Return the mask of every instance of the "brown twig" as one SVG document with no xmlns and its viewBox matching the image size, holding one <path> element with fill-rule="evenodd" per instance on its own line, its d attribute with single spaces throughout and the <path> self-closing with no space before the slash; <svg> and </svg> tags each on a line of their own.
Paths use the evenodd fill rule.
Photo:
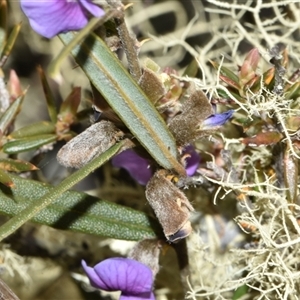
<svg viewBox="0 0 300 300">
<path fill-rule="evenodd" d="M 123 5 L 120 0 L 107 0 L 107 3 L 113 7 L 114 8 L 120 11 L 120 13 L 116 18 L 115 16 L 114 20 L 116 24 L 119 36 L 126 54 L 129 69 L 130 73 L 137 82 L 140 78 L 142 74 L 138 59 L 137 51 L 135 47 L 135 44 L 133 39 L 130 35 L 125 22 L 124 15 L 123 11 L 124 9 Z"/>
<path fill-rule="evenodd" d="M 184 239 L 179 242 L 175 244 L 172 245 L 176 253 L 177 258 L 179 267 L 181 281 L 183 288 L 185 294 L 189 289 L 187 278 L 188 278 L 190 274 L 189 265 L 188 253 L 187 248 L 187 244 L 186 239 Z"/>
</svg>

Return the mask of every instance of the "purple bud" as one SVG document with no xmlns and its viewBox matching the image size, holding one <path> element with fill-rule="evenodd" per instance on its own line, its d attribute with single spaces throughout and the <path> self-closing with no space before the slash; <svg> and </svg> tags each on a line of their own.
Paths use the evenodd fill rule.
<svg viewBox="0 0 300 300">
<path fill-rule="evenodd" d="M 203 121 L 201 130 L 202 129 L 209 129 L 213 127 L 221 126 L 221 125 L 225 124 L 225 122 L 231 118 L 234 112 L 234 110 L 230 110 L 223 113 L 217 114 L 213 114 Z"/>
</svg>

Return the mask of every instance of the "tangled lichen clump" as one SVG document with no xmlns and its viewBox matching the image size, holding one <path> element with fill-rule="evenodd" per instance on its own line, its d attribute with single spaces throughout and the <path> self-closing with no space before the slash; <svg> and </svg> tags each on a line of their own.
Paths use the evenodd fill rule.
<svg viewBox="0 0 300 300">
<path fill-rule="evenodd" d="M 240 251 L 239 255 L 247 267 L 246 271 L 247 275 L 239 281 L 246 285 L 259 293 L 258 299 L 290 299 L 297 298 L 300 292 L 299 279 L 300 277 L 298 260 L 299 256 L 300 229 L 296 217 L 300 209 L 299 205 L 292 205 L 285 200 L 280 194 L 273 190 L 273 194 L 278 196 L 277 200 L 264 197 L 257 199 L 255 204 L 252 208 L 245 203 L 246 212 L 241 215 L 237 218 L 238 222 L 246 222 L 251 225 L 253 232 L 257 237 L 257 242 L 248 245 L 248 249 Z"/>
<path fill-rule="evenodd" d="M 299 3 L 280 2 L 286 5 L 284 9 L 275 0 L 267 4 L 260 1 L 249 1 L 249 6 L 212 0 L 208 3 L 216 6 L 207 8 L 208 13 L 226 16 L 225 20 L 236 20 L 231 26 L 226 27 L 221 34 L 216 21 L 213 27 L 217 35 L 216 39 L 227 44 L 223 51 L 225 58 L 218 58 L 212 47 L 210 52 L 205 48 L 190 52 L 196 59 L 203 73 L 203 80 L 185 79 L 194 81 L 197 85 L 212 91 L 212 102 L 223 104 L 236 110 L 230 126 L 230 134 L 224 132 L 214 135 L 214 147 L 223 151 L 217 152 L 213 162 L 206 160 L 207 165 L 200 170 L 208 181 L 206 188 L 214 193 L 214 203 L 218 211 L 221 202 L 225 203 L 234 198 L 237 202 L 236 223 L 245 234 L 243 243 L 234 243 L 221 248 L 221 239 L 226 235 L 228 220 L 221 230 L 216 230 L 217 215 L 209 216 L 212 231 L 207 234 L 217 239 L 210 245 L 203 237 L 203 225 L 199 226 L 199 234 L 189 238 L 189 248 L 193 263 L 191 265 L 193 272 L 189 279 L 190 287 L 187 299 L 297 299 L 300 292 L 299 279 L 299 208 L 298 161 L 300 157 L 299 148 L 300 113 L 299 98 L 300 94 L 299 67 L 299 44 L 296 38 L 298 31 L 298 22 L 291 16 L 300 10 Z M 243 61 L 238 51 L 242 41 L 247 42 L 256 47 L 247 53 Z M 204 59 L 210 59 L 217 72 L 217 80 L 212 78 Z M 246 13 L 253 16 L 254 24 L 245 23 L 242 16 Z M 171 43 L 188 48 L 182 41 L 178 40 Z M 276 17 L 271 19 L 271 13 L 267 17 L 261 10 L 272 12 Z M 204 50 L 207 55 L 202 57 Z M 236 232 L 235 238 L 240 237 Z"/>
</svg>

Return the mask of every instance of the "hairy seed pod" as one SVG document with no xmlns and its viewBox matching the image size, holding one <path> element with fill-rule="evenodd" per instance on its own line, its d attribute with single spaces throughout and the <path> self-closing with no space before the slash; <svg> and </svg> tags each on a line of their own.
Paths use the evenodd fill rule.
<svg viewBox="0 0 300 300">
<path fill-rule="evenodd" d="M 206 96 L 202 91 L 198 90 L 192 85 L 189 90 L 190 95 L 183 104 L 183 108 L 181 113 L 177 115 L 170 121 L 168 125 L 169 129 L 175 138 L 178 146 L 182 147 L 203 136 L 209 134 L 212 130 L 199 130 L 201 123 L 208 117 L 213 114 L 213 109 Z"/>
<path fill-rule="evenodd" d="M 146 186 L 146 197 L 153 209 L 163 229 L 165 235 L 168 241 L 173 242 L 184 238 L 190 234 L 192 230 L 191 225 L 189 220 L 190 212 L 194 210 L 192 206 L 184 194 L 172 183 L 170 178 L 167 177 L 169 172 L 165 170 L 160 170 L 155 173 Z"/>
<path fill-rule="evenodd" d="M 57 155 L 57 159 L 60 164 L 66 167 L 81 168 L 97 156 L 103 153 L 111 147 L 120 139 L 124 136 L 124 133 L 115 127 L 115 125 L 109 121 L 102 121 L 92 125 L 80 134 L 72 139 L 65 145 L 60 149 Z"/>
</svg>

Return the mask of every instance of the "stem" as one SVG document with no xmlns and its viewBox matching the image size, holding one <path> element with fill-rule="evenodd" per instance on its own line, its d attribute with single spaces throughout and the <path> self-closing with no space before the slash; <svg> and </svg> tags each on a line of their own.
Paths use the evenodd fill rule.
<svg viewBox="0 0 300 300">
<path fill-rule="evenodd" d="M 183 287 L 184 293 L 185 295 L 189 288 L 187 278 L 188 278 L 190 274 L 189 265 L 188 253 L 187 248 L 187 243 L 185 238 L 178 243 L 173 245 L 173 247 L 176 253 L 179 267 L 181 282 Z"/>
<path fill-rule="evenodd" d="M 138 82 L 142 74 L 141 69 L 139 63 L 137 51 L 135 47 L 135 44 L 133 39 L 130 35 L 126 25 L 123 13 L 118 15 L 120 16 L 114 18 L 114 20 L 116 24 L 119 36 L 126 54 L 129 69 L 130 73 L 136 82 Z M 120 10 L 121 7 L 123 10 L 123 4 L 118 0 L 107 0 L 107 3 L 111 5 L 114 8 Z"/>
<path fill-rule="evenodd" d="M 28 221 L 34 216 L 53 202 L 63 193 L 69 189 L 83 179 L 89 174 L 99 167 L 103 164 L 118 152 L 124 144 L 126 140 L 123 141 L 113 146 L 108 150 L 104 153 L 94 159 L 86 165 L 72 174 L 55 187 L 54 187 L 46 194 L 41 198 L 35 202 L 31 204 L 17 215 L 13 217 L 3 225 L 0 228 L 0 241 L 7 237 Z"/>
</svg>

